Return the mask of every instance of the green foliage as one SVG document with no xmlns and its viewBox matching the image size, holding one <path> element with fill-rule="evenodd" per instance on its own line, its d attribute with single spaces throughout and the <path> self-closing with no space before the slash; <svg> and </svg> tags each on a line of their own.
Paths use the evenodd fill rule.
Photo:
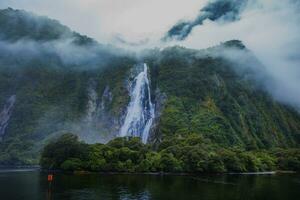
<svg viewBox="0 0 300 200">
<path fill-rule="evenodd" d="M 278 158 L 278 163 L 279 169 L 285 170 L 287 169 L 296 171 L 300 171 L 300 149 L 278 149 L 274 151 L 274 155 Z"/>
<path fill-rule="evenodd" d="M 41 159 L 40 163 L 43 168 L 48 169 L 52 169 L 61 168 L 66 170 L 70 170 L 80 168 L 82 164 L 82 160 L 83 161 L 87 160 L 88 156 L 88 145 L 80 142 L 78 141 L 78 137 L 74 135 L 70 134 L 65 134 L 58 138 L 58 139 L 51 142 L 44 148 L 41 155 Z"/>
<path fill-rule="evenodd" d="M 160 159 L 158 168 L 160 171 L 171 172 L 175 172 L 182 171 L 182 167 L 180 161 L 177 160 L 172 153 L 167 153 L 166 151 L 162 151 L 161 153 L 160 151 Z"/>
<path fill-rule="evenodd" d="M 3 107 L 3 103 L 12 95 L 16 95 L 17 99 L 3 141 L 0 142 L 0 165 L 17 165 L 38 164 L 37 160 L 39 156 L 40 149 L 43 145 L 42 141 L 52 137 L 53 133 L 70 131 L 70 124 L 80 123 L 86 114 L 87 103 L 88 99 L 88 91 L 90 80 L 95 81 L 95 89 L 99 98 L 101 98 L 107 85 L 110 89 L 112 100 L 105 103 L 107 119 L 109 115 L 113 119 L 108 119 L 108 121 L 120 117 L 122 109 L 126 108 L 128 101 L 128 92 L 124 83 L 127 77 L 127 73 L 133 64 L 132 60 L 128 58 L 120 59 L 110 62 L 109 67 L 105 67 L 99 66 L 99 68 L 85 70 L 81 69 L 77 69 L 73 66 L 57 66 L 61 64 L 54 60 L 54 63 L 46 63 L 35 62 L 18 64 L 18 67 L 4 66 L 0 65 L 0 111 Z M 104 131 L 108 132 L 111 130 L 104 130 Z"/>
<path fill-rule="evenodd" d="M 188 134 L 195 133 L 200 134 L 214 142 L 225 147 L 230 147 L 234 146 L 239 147 L 246 148 L 250 150 L 261 149 L 267 149 L 277 147 L 299 147 L 300 123 L 300 115 L 292 108 L 280 104 L 276 102 L 263 90 L 257 77 L 262 76 L 253 70 L 253 65 L 263 71 L 263 67 L 252 54 L 248 51 L 240 41 L 230 41 L 220 46 L 200 51 L 192 50 L 179 47 L 173 47 L 167 48 L 159 53 L 159 55 L 153 53 L 149 55 L 148 60 L 152 62 L 153 68 L 151 72 L 152 76 L 153 88 L 159 88 L 160 92 L 167 96 L 161 116 L 157 135 L 163 137 L 176 134 L 180 134 L 184 137 Z M 247 63 L 240 64 L 234 63 L 217 55 L 225 48 L 235 48 L 245 55 L 245 59 L 251 61 L 251 66 Z M 160 57 L 158 59 L 152 58 L 152 56 Z"/>
<path fill-rule="evenodd" d="M 236 40 L 223 43 L 222 45 L 204 50 L 193 50 L 180 47 L 170 47 L 163 50 L 153 49 L 145 53 L 144 61 L 148 63 L 150 71 L 152 98 L 160 114 L 153 139 L 156 143 L 155 152 L 148 145 L 144 145 L 136 138 L 128 139 L 116 139 L 105 145 L 89 145 L 87 162 L 81 163 L 71 159 L 62 166 L 68 168 L 73 165 L 83 165 L 79 168 L 97 171 L 157 171 L 161 170 L 202 172 L 207 171 L 243 171 L 272 169 L 278 162 L 282 168 L 298 168 L 297 153 L 287 151 L 284 157 L 261 152 L 256 154 L 256 150 L 279 148 L 298 148 L 300 143 L 300 115 L 292 108 L 275 102 L 262 88 L 253 71 L 253 65 L 263 72 L 263 67 L 241 42 Z M 106 120 L 110 122 L 120 121 L 128 104 L 129 98 L 127 85 L 130 69 L 141 60 L 127 54 L 112 56 L 109 50 L 91 39 L 74 32 L 54 20 L 43 17 L 39 17 L 21 10 L 6 9 L 0 11 L 0 38 L 12 43 L 20 40 L 25 41 L 29 40 L 38 44 L 50 43 L 57 40 L 72 39 L 74 48 L 83 47 L 94 52 L 94 48 L 99 49 L 93 59 L 83 63 L 66 64 L 60 55 L 42 50 L 37 55 L 29 56 L 25 52 L 14 55 L 9 52 L 0 53 L 0 110 L 11 95 L 17 95 L 17 100 L 5 135 L 0 143 L 0 165 L 36 164 L 45 141 L 56 133 L 70 131 L 68 125 L 81 120 L 85 115 L 88 98 L 87 91 L 92 80 L 95 84 L 95 89 L 100 101 L 106 87 L 111 91 L 111 100 L 102 102 L 105 108 L 105 115 L 96 128 L 108 134 L 112 132 L 110 127 L 101 124 Z M 233 48 L 246 55 L 246 59 L 252 66 L 238 64 L 223 58 L 218 54 L 227 48 Z M 59 160 L 45 160 L 41 162 L 50 167 L 53 163 L 58 169 L 67 158 L 83 160 L 77 156 L 67 155 Z M 252 152 L 243 153 L 240 149 Z M 55 157 L 49 154 L 45 158 Z"/>
<path fill-rule="evenodd" d="M 70 158 L 66 160 L 60 165 L 60 168 L 65 171 L 73 171 L 82 169 L 82 166 L 83 164 L 81 160 L 77 158 Z"/>
<path fill-rule="evenodd" d="M 139 138 L 117 138 L 106 144 L 98 144 L 86 145 L 78 141 L 77 137 L 68 134 L 62 136 L 58 139 L 49 143 L 44 149 L 42 154 L 41 163 L 42 167 L 46 169 L 50 168 L 68 171 L 85 170 L 99 172 L 175 172 L 202 173 L 247 172 L 255 172 L 277 170 L 300 170 L 300 153 L 299 149 L 264 151 L 247 151 L 235 148 L 224 148 L 217 145 L 213 145 L 209 140 L 204 139 L 201 135 L 191 134 L 183 138 L 179 136 L 167 138 L 162 142 L 157 151 L 142 143 Z"/>
</svg>

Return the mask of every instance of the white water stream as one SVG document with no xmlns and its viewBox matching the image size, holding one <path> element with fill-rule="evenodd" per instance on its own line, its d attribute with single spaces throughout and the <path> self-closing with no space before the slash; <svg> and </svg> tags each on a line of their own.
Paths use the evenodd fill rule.
<svg viewBox="0 0 300 200">
<path fill-rule="evenodd" d="M 140 137 L 144 143 L 147 143 L 151 126 L 152 125 L 155 113 L 154 112 L 154 106 L 151 101 L 151 94 L 149 81 L 148 74 L 148 68 L 147 64 L 143 64 L 143 70 L 135 78 L 132 85 L 130 93 L 130 102 L 127 108 L 127 113 L 123 124 L 120 130 L 120 136 L 124 137 L 125 136 L 131 136 Z"/>
</svg>

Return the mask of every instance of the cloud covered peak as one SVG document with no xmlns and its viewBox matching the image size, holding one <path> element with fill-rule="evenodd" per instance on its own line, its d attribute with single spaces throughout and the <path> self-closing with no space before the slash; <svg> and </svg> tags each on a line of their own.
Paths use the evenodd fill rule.
<svg viewBox="0 0 300 200">
<path fill-rule="evenodd" d="M 180 21 L 169 30 L 163 40 L 175 39 L 176 40 L 184 40 L 191 32 L 195 26 L 199 26 L 203 24 L 205 20 L 209 20 L 214 21 L 221 20 L 224 22 L 231 22 L 239 19 L 241 13 L 245 7 L 248 1 L 249 0 L 211 0 L 200 11 L 197 17 L 192 20 L 188 21 Z"/>
<path fill-rule="evenodd" d="M 92 40 L 92 39 L 72 31 L 71 29 L 57 21 L 44 16 L 38 16 L 32 13 L 22 10 L 9 8 L 0 10 L 0 40 L 4 41 L 15 42 L 19 40 L 33 40 L 43 42 L 47 42 L 57 40 L 61 40 L 70 39 L 74 40 L 74 43 L 81 44 L 90 44 L 96 42 Z"/>
</svg>

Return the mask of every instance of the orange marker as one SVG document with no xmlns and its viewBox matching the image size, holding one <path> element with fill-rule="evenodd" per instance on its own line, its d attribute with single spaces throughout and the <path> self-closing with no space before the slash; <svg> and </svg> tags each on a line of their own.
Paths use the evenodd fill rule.
<svg viewBox="0 0 300 200">
<path fill-rule="evenodd" d="M 48 187 L 47 200 L 51 200 L 51 186 L 53 179 L 53 175 L 52 174 L 48 174 L 48 175 L 47 179 L 49 184 L 48 183 Z"/>
<path fill-rule="evenodd" d="M 53 180 L 53 176 L 54 175 L 50 174 L 48 176 L 48 182 L 52 182 Z"/>
</svg>

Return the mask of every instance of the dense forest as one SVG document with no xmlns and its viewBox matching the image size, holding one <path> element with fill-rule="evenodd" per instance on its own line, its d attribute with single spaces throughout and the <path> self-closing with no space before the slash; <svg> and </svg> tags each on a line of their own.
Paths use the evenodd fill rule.
<svg viewBox="0 0 300 200">
<path fill-rule="evenodd" d="M 264 73 L 264 68 L 249 50 L 240 41 L 234 40 L 205 50 L 193 50 L 180 47 L 174 47 L 168 48 L 160 52 L 149 66 L 153 66 L 152 74 L 153 87 L 164 93 L 167 97 L 164 103 L 164 108 L 161 114 L 157 133 L 159 138 L 176 134 L 200 134 L 216 143 L 225 146 L 239 146 L 248 149 L 254 149 L 278 147 L 297 147 L 300 142 L 300 120 L 299 113 L 293 108 L 289 106 L 281 104 L 275 100 L 265 90 L 264 80 L 269 78 Z M 226 56 L 228 52 L 240 55 Z"/>
<path fill-rule="evenodd" d="M 140 138 L 117 138 L 106 144 L 94 144 L 90 145 L 79 141 L 76 135 L 66 134 L 56 140 L 51 142 L 44 148 L 40 162 L 43 169 L 51 170 L 58 169 L 66 171 L 82 171 L 82 170 L 94 172 L 172 172 L 199 173 L 252 172 L 279 170 L 287 170 L 300 171 L 300 149 L 283 149 L 261 150 L 245 151 L 238 148 L 224 148 L 217 145 L 199 135 L 191 134 L 184 137 L 176 136 L 163 141 L 159 146 L 146 145 L 141 142 Z"/>
</svg>

